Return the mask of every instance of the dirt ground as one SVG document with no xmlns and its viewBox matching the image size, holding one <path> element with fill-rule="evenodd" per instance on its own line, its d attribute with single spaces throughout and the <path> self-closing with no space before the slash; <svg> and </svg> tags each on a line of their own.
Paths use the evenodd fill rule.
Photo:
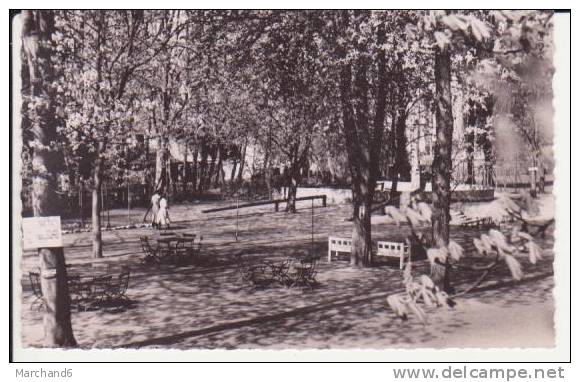
<svg viewBox="0 0 580 382">
<path fill-rule="evenodd" d="M 424 325 L 414 318 L 402 322 L 386 305 L 386 297 L 403 289 L 401 272 L 397 267 L 385 264 L 365 269 L 352 268 L 346 261 L 326 262 L 327 236 L 350 236 L 351 224 L 347 220 L 351 213 L 349 206 L 311 207 L 310 202 L 300 204 L 298 214 L 274 213 L 273 206 L 250 208 L 241 211 L 237 224 L 238 238 L 236 243 L 236 211 L 202 214 L 201 210 L 225 203 L 179 205 L 170 208 L 174 231 L 203 235 L 202 262 L 194 265 L 143 265 L 139 236 L 156 236 L 151 228 L 103 232 L 105 258 L 97 260 L 90 259 L 90 232 L 64 235 L 66 258 L 70 273 L 89 274 L 98 272 L 108 264 L 115 270 L 127 265 L 132 270 L 128 294 L 131 303 L 118 309 L 72 312 L 74 333 L 79 345 L 86 348 L 151 347 L 188 349 L 237 348 L 374 348 L 511 347 L 554 347 L 553 310 L 552 232 L 540 244 L 545 250 L 544 258 L 534 266 L 521 259 L 525 277 L 521 282 L 514 283 L 503 266 L 478 289 L 460 299 L 454 308 L 439 308 L 428 312 L 428 323 Z M 322 255 L 317 278 L 319 285 L 312 289 L 273 287 L 253 291 L 238 280 L 233 256 L 241 252 L 253 261 L 295 258 L 311 252 Z M 22 340 L 25 347 L 42 346 L 42 318 L 40 312 L 29 308 L 32 298 L 27 278 L 28 272 L 39 267 L 34 252 L 25 252 L 22 259 Z M 373 220 L 373 239 L 403 240 L 410 230 L 386 221 L 385 217 L 375 216 Z M 471 239 L 482 232 L 452 229 L 451 236 L 468 250 L 472 248 Z M 455 273 L 452 280 L 459 290 L 470 284 L 477 274 Z M 414 274 L 429 273 L 428 264 L 424 261 L 414 264 Z"/>
</svg>

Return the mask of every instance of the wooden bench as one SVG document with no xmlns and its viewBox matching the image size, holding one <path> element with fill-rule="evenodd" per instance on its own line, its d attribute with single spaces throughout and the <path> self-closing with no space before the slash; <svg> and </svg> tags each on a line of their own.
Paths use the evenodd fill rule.
<svg viewBox="0 0 580 382">
<path fill-rule="evenodd" d="M 399 259 L 399 265 L 400 269 L 404 269 L 405 259 L 406 258 L 410 259 L 411 255 L 409 247 L 406 243 L 397 242 L 377 241 L 377 256 L 383 256 L 389 258 L 395 258 Z"/>
<path fill-rule="evenodd" d="M 328 242 L 328 262 L 332 262 L 332 255 L 334 251 L 338 256 L 338 253 L 351 253 L 352 245 L 352 238 L 334 237 L 329 237 Z"/>
<path fill-rule="evenodd" d="M 465 228 L 490 228 L 495 226 L 493 219 L 489 217 L 484 217 L 486 218 L 477 218 L 467 219 L 463 221 L 460 223 L 460 227 Z"/>
</svg>

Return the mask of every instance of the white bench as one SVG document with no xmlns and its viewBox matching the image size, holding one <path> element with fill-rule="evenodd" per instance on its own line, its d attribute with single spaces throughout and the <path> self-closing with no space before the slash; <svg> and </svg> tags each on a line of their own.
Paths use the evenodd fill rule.
<svg viewBox="0 0 580 382">
<path fill-rule="evenodd" d="M 377 256 L 382 256 L 394 258 L 398 258 L 399 260 L 400 269 L 404 268 L 405 261 L 405 257 L 410 258 L 410 253 L 409 246 L 405 243 L 397 242 L 377 241 Z"/>
<path fill-rule="evenodd" d="M 333 237 L 329 237 L 328 242 L 328 262 L 332 261 L 332 252 L 341 253 L 351 253 L 352 245 L 352 239 L 350 238 Z"/>
</svg>

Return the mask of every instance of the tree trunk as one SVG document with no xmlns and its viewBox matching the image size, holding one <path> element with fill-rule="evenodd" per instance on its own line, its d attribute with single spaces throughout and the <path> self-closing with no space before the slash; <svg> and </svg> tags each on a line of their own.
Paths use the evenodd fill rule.
<svg viewBox="0 0 580 382">
<path fill-rule="evenodd" d="M 167 191 L 167 150 L 167 138 L 163 137 L 158 137 L 158 146 L 156 151 L 155 182 L 155 188 L 154 192 L 158 192 L 163 193 Z"/>
<path fill-rule="evenodd" d="M 231 171 L 230 176 L 230 183 L 233 183 L 234 181 L 237 168 L 238 164 L 238 160 L 236 159 L 234 159 L 234 160 Z"/>
<path fill-rule="evenodd" d="M 45 305 L 45 312 L 43 316 L 44 338 L 44 344 L 48 347 L 73 347 L 77 346 L 73 333 L 71 321 L 70 302 L 70 298 L 64 251 L 62 247 L 58 248 L 47 248 L 39 249 L 39 253 L 41 268 L 41 289 L 43 294 Z"/>
<path fill-rule="evenodd" d="M 451 196 L 450 184 L 452 165 L 452 145 L 453 125 L 451 83 L 451 69 L 450 54 L 447 49 L 441 50 L 436 47 L 435 58 L 436 111 L 436 141 L 432 166 L 433 181 L 433 201 L 432 230 L 434 245 L 438 247 L 445 247 L 449 241 L 450 202 Z M 443 289 L 449 293 L 451 287 L 449 279 L 450 267 L 446 263 L 443 280 Z"/>
<path fill-rule="evenodd" d="M 377 178 L 379 171 L 380 148 L 384 122 L 385 88 L 379 84 L 376 97 L 376 112 L 374 129 L 369 126 L 368 119 L 369 114 L 367 69 L 368 63 L 366 58 L 361 58 L 357 64 L 353 92 L 352 77 L 352 67 L 350 63 L 345 63 L 341 71 L 340 81 L 340 91 L 342 115 L 346 142 L 350 142 L 347 146 L 347 153 L 352 182 L 354 223 L 352 237 L 351 265 L 358 266 L 370 266 L 372 261 L 371 222 L 370 218 L 372 201 Z M 379 83 L 384 82 L 385 60 L 381 53 L 377 61 L 380 79 Z M 384 28 L 378 36 L 384 38 Z M 342 51 L 341 55 L 346 57 L 346 52 Z"/>
<path fill-rule="evenodd" d="M 101 220 L 101 208 L 102 210 L 101 199 L 102 179 L 103 165 L 102 152 L 104 144 L 103 142 L 98 142 L 97 157 L 95 164 L 93 177 L 92 200 L 92 242 L 93 258 L 103 258 L 102 247 Z"/>
<path fill-rule="evenodd" d="M 200 151 L 201 159 L 198 175 L 198 192 L 202 193 L 205 189 L 205 182 L 207 170 L 208 158 L 208 150 L 206 138 L 204 137 L 201 142 L 201 147 Z"/>
<path fill-rule="evenodd" d="M 372 256 L 371 217 L 372 200 L 369 200 L 368 195 L 364 195 L 360 194 L 359 198 L 365 199 L 362 203 L 360 202 L 354 206 L 354 215 L 352 236 L 353 242 L 353 254 L 351 257 L 351 265 L 355 266 L 359 265 L 368 266 L 372 263 Z"/>
<path fill-rule="evenodd" d="M 223 184 L 222 179 L 223 181 L 223 153 L 221 147 L 221 145 L 218 145 L 216 155 L 217 160 L 217 164 L 215 168 L 215 173 L 213 182 L 214 184 L 214 188 L 218 188 L 220 184 Z"/>
<path fill-rule="evenodd" d="M 299 181 L 300 171 L 300 166 L 295 159 L 291 165 L 290 172 L 290 183 L 288 189 L 288 193 L 287 197 L 288 201 L 286 207 L 286 211 L 292 213 L 296 213 L 296 202 L 297 186 Z"/>
<path fill-rule="evenodd" d="M 486 186 L 491 187 L 495 187 L 495 182 L 493 174 L 494 158 L 492 140 L 491 142 L 490 137 L 494 133 L 488 129 L 492 127 L 487 123 L 489 117 L 493 116 L 495 103 L 495 98 L 490 95 L 485 98 L 486 106 L 486 110 L 482 114 L 481 119 L 481 124 L 485 132 L 481 136 L 482 141 L 480 144 L 483 150 L 485 162 L 484 172 L 485 176 Z"/>
<path fill-rule="evenodd" d="M 272 194 L 271 175 L 271 152 L 272 140 L 271 136 L 272 134 L 271 130 L 271 126 L 269 126 L 268 131 L 268 136 L 266 146 L 266 151 L 264 161 L 264 165 L 263 170 L 264 178 L 269 199 L 271 199 Z M 293 212 L 295 212 L 295 206 L 292 207 Z"/>
<path fill-rule="evenodd" d="M 78 181 L 79 189 L 79 214 L 81 227 L 83 228 L 85 227 L 84 216 L 84 209 L 83 198 L 84 194 L 83 183 L 79 175 L 79 183 Z"/>
<path fill-rule="evenodd" d="M 217 156 L 219 149 L 214 143 L 211 150 L 210 151 L 210 159 L 211 159 L 206 179 L 206 189 L 208 189 L 212 188 L 212 182 L 214 178 L 214 173 L 217 163 Z"/>
<path fill-rule="evenodd" d="M 292 213 L 296 213 L 296 201 L 297 187 L 297 183 L 296 179 L 293 175 L 292 178 L 288 188 L 287 198 L 288 202 L 287 201 L 286 211 Z"/>
<path fill-rule="evenodd" d="M 406 115 L 405 106 L 400 104 L 403 101 L 399 101 L 395 109 L 394 126 L 394 157 L 393 170 L 394 176 L 392 180 L 392 184 L 390 194 L 391 199 L 395 199 L 398 194 L 397 190 L 399 178 L 406 177 L 408 176 L 410 168 L 406 146 L 407 145 L 406 132 Z"/>
<path fill-rule="evenodd" d="M 471 185 L 475 184 L 474 161 L 474 133 L 468 133 L 466 139 L 467 143 L 466 152 L 467 156 L 466 160 L 467 172 L 467 176 L 465 182 Z"/>
<path fill-rule="evenodd" d="M 397 177 L 405 178 L 409 178 L 411 168 L 407 148 L 406 123 L 407 116 L 403 100 L 399 100 L 399 104 L 397 108 L 397 112 L 395 130 L 395 144 L 396 148 L 395 157 L 395 170 L 397 174 Z"/>
<path fill-rule="evenodd" d="M 184 155 L 182 173 L 182 198 L 185 199 L 186 197 L 187 192 L 188 174 L 188 163 L 187 159 L 188 155 L 188 144 L 187 139 L 184 143 Z"/>
<path fill-rule="evenodd" d="M 194 196 L 197 194 L 197 190 L 198 190 L 197 186 L 198 172 L 198 148 L 196 144 L 193 151 L 192 159 L 193 163 L 192 164 L 192 176 L 191 180 L 192 186 L 192 192 Z"/>
<path fill-rule="evenodd" d="M 167 187 L 169 199 L 167 201 L 172 202 L 177 194 L 177 178 L 178 172 L 176 167 L 177 163 L 172 163 L 171 158 L 170 157 L 166 162 L 167 171 L 166 169 L 167 179 Z M 175 169 L 175 171 L 172 170 Z"/>
<path fill-rule="evenodd" d="M 52 87 L 55 80 L 55 72 L 50 63 L 51 52 L 49 47 L 54 29 L 54 14 L 50 11 L 22 11 L 23 31 L 22 38 L 28 66 L 30 82 L 30 95 L 38 99 L 39 103 L 33 110 L 31 127 L 34 139 L 33 161 L 33 184 L 32 195 L 34 216 L 53 216 L 59 214 L 56 190 L 56 175 L 60 166 L 57 154 L 51 143 L 57 140 L 55 117 L 54 97 Z M 38 250 L 41 272 L 41 287 L 45 304 L 43 319 L 44 333 L 44 345 L 50 347 L 72 347 L 77 345 L 73 334 L 70 310 L 70 301 L 64 252 L 62 248 L 42 248 Z"/>
<path fill-rule="evenodd" d="M 243 174 L 245 165 L 246 155 L 247 143 L 248 142 L 244 143 L 243 148 L 241 154 L 239 166 L 238 178 L 237 181 L 241 184 L 243 180 Z"/>
</svg>

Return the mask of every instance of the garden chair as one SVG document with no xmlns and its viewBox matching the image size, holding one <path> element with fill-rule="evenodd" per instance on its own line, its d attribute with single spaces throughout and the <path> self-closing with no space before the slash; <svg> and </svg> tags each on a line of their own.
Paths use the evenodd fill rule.
<svg viewBox="0 0 580 382">
<path fill-rule="evenodd" d="M 145 236 L 141 236 L 140 239 L 142 250 L 145 255 L 145 256 L 142 260 L 143 262 L 148 264 L 156 262 L 158 259 L 158 249 L 153 248 L 149 242 L 149 238 Z"/>
<path fill-rule="evenodd" d="M 236 266 L 239 279 L 242 283 L 250 285 L 253 289 L 268 287 L 274 280 L 274 278 L 270 267 L 267 263 L 249 264 L 243 260 L 242 255 L 238 254 L 236 257 Z"/>
<path fill-rule="evenodd" d="M 298 286 L 307 286 L 312 289 L 318 283 L 316 279 L 317 272 L 317 268 L 319 257 L 309 256 L 305 258 L 300 260 L 299 264 L 294 266 L 294 271 L 290 275 L 292 282 L 291 287 Z"/>
<path fill-rule="evenodd" d="M 68 280 L 69 293 L 71 300 L 71 306 L 76 308 L 79 310 L 84 310 L 84 304 L 90 294 L 90 291 L 88 285 L 82 282 L 80 276 L 76 275 L 68 276 Z"/>
<path fill-rule="evenodd" d="M 41 287 L 40 277 L 40 273 L 36 272 L 29 272 L 29 278 L 30 284 L 33 294 L 34 299 L 31 304 L 30 309 L 31 309 L 38 304 L 38 310 L 42 309 L 45 305 L 45 302 Z"/>
<path fill-rule="evenodd" d="M 203 238 L 201 235 L 196 245 L 195 239 L 197 235 L 193 234 L 188 234 L 184 233 L 181 240 L 176 248 L 176 254 L 178 258 L 183 259 L 188 259 L 195 260 L 199 255 L 201 251 L 201 246 Z"/>
<path fill-rule="evenodd" d="M 200 236 L 198 241 L 197 244 L 197 249 L 194 244 L 195 244 L 193 240 L 192 239 L 190 251 L 189 255 L 193 257 L 194 259 L 199 257 L 201 253 L 202 242 L 203 240 L 203 236 Z"/>
<path fill-rule="evenodd" d="M 275 262 L 277 263 L 272 262 L 268 263 L 272 275 L 273 281 L 277 282 L 282 285 L 287 286 L 292 285 L 292 279 L 289 274 L 291 267 L 292 263 L 292 259 L 288 259 L 280 262 Z"/>
<path fill-rule="evenodd" d="M 126 294 L 129 284 L 130 275 L 130 271 L 125 270 L 107 284 L 106 285 L 105 295 L 105 299 L 109 301 L 117 301 L 128 300 Z"/>
<path fill-rule="evenodd" d="M 112 277 L 111 275 L 104 275 L 100 276 L 94 276 L 88 284 L 88 295 L 86 299 L 90 307 L 100 306 L 107 298 L 107 292 L 111 289 Z"/>
<path fill-rule="evenodd" d="M 248 263 L 244 259 L 242 254 L 236 254 L 235 257 L 236 272 L 238 277 L 238 280 L 243 283 L 249 283 L 250 281 L 251 276 L 250 267 Z"/>
</svg>

